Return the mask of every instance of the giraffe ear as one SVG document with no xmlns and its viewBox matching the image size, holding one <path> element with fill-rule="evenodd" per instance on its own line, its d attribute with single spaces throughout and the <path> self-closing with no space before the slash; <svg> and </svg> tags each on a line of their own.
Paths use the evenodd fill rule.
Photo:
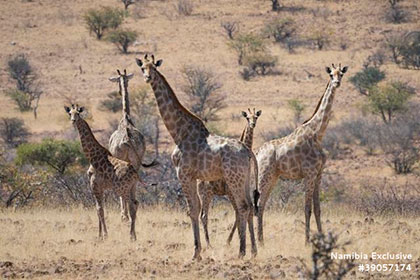
<svg viewBox="0 0 420 280">
<path fill-rule="evenodd" d="M 243 111 L 241 112 L 243 117 L 247 118 L 247 113 Z"/>
<path fill-rule="evenodd" d="M 344 66 L 341 71 L 343 74 L 347 72 L 348 68 L 348 66 Z"/>
<path fill-rule="evenodd" d="M 85 108 L 84 107 L 80 107 L 79 109 L 78 107 L 78 112 L 80 113 L 84 112 Z"/>
<path fill-rule="evenodd" d="M 118 79 L 120 78 L 116 77 L 111 77 L 110 76 L 109 81 L 114 82 L 118 82 Z"/>
<path fill-rule="evenodd" d="M 329 74 L 331 73 L 331 68 L 329 67 L 325 67 L 326 72 Z"/>
<path fill-rule="evenodd" d="M 65 111 L 68 113 L 70 113 L 70 108 L 66 106 L 64 106 Z"/>
<path fill-rule="evenodd" d="M 155 64 L 155 67 L 158 67 L 162 65 L 163 60 L 162 59 L 158 60 Z"/>
<path fill-rule="evenodd" d="M 126 76 L 129 81 L 132 77 L 133 79 L 134 74 L 132 73 L 130 73 L 126 75 Z"/>
<path fill-rule="evenodd" d="M 256 112 L 256 116 L 259 117 L 261 115 L 262 111 L 260 110 Z"/>
<path fill-rule="evenodd" d="M 141 59 L 136 58 L 136 62 L 139 67 L 142 67 L 143 63 L 141 60 Z"/>
</svg>

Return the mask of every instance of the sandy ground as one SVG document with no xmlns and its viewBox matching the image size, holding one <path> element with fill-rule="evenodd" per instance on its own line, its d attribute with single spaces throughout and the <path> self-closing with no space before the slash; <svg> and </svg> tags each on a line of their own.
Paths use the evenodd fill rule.
<svg viewBox="0 0 420 280">
<path fill-rule="evenodd" d="M 265 226 L 265 246 L 260 248 L 257 258 L 251 258 L 248 244 L 247 256 L 242 260 L 237 258 L 239 242 L 236 235 L 231 246 L 224 245 L 234 217 L 229 207 L 222 205 L 212 209 L 210 219 L 210 229 L 212 248 L 204 249 L 201 262 L 190 262 L 193 251 L 192 231 L 189 219 L 183 211 L 158 208 L 139 209 L 138 215 L 137 232 L 138 240 L 130 243 L 128 225 L 121 223 L 118 210 L 111 210 L 106 213 L 109 235 L 108 240 L 102 241 L 97 240 L 97 217 L 94 209 L 84 209 L 78 208 L 65 210 L 31 209 L 15 212 L 5 210 L 0 212 L 0 278 L 86 279 L 214 279 L 295 279 L 301 276 L 302 264 L 300 260 L 310 266 L 311 247 L 304 247 L 304 232 L 303 213 L 289 214 L 273 210 L 267 212 Z M 413 219 L 392 217 L 388 218 L 369 220 L 355 214 L 326 210 L 323 216 L 324 230 L 340 233 L 339 242 L 352 241 L 345 252 L 369 253 L 373 252 L 413 254 L 413 260 L 405 263 L 411 263 L 411 271 L 387 273 L 365 273 L 353 271 L 346 279 L 385 279 L 418 279 L 420 266 L 420 221 Z M 376 263 L 367 260 L 360 263 Z M 201 234 L 204 248 L 205 242 Z"/>
</svg>

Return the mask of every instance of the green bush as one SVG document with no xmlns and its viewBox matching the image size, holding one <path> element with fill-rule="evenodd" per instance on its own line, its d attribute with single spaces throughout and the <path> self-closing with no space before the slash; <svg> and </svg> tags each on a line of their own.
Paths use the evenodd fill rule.
<svg viewBox="0 0 420 280">
<path fill-rule="evenodd" d="M 134 43 L 137 38 L 137 32 L 129 30 L 116 30 L 109 33 L 106 38 L 108 41 L 114 43 L 119 49 L 122 53 L 128 53 L 128 47 Z"/>
<path fill-rule="evenodd" d="M 0 121 L 0 135 L 4 143 L 12 147 L 15 147 L 27 141 L 27 138 L 30 134 L 28 130 L 25 126 L 23 120 L 15 118 L 2 118 Z"/>
<path fill-rule="evenodd" d="M 368 106 L 374 114 L 379 114 L 385 123 L 390 123 L 396 113 L 401 112 L 406 108 L 407 103 L 409 99 L 413 94 L 414 90 L 409 87 L 405 84 L 400 82 L 392 82 L 382 86 L 375 86 L 371 88 L 368 97 L 369 102 Z"/>
<path fill-rule="evenodd" d="M 28 94 L 20 90 L 16 89 L 11 89 L 6 91 L 6 94 L 17 104 L 17 108 L 22 112 L 26 112 L 31 110 L 32 108 L 31 104 L 33 100 L 31 95 Z"/>
<path fill-rule="evenodd" d="M 81 165 L 87 165 L 87 160 L 82 151 L 78 141 L 70 141 L 49 139 L 45 139 L 40 143 L 29 143 L 18 145 L 17 151 L 16 164 L 19 165 L 28 164 L 46 166 L 56 171 L 62 175 L 70 165 L 77 163 Z"/>
<path fill-rule="evenodd" d="M 115 8 L 107 7 L 103 7 L 99 9 L 89 9 L 84 15 L 84 20 L 90 32 L 92 32 L 96 34 L 97 39 L 101 39 L 105 31 L 109 29 L 115 29 L 120 26 L 123 21 L 126 14 L 125 11 Z"/>
<path fill-rule="evenodd" d="M 377 68 L 373 67 L 368 67 L 357 73 L 349 79 L 352 84 L 356 87 L 361 94 L 365 94 L 366 95 L 369 89 L 370 88 L 385 78 L 385 73 Z"/>
<path fill-rule="evenodd" d="M 239 65 L 243 65 L 244 59 L 246 59 L 246 57 L 251 55 L 255 53 L 265 51 L 266 49 L 264 42 L 260 36 L 255 35 L 251 33 L 247 33 L 249 34 L 239 34 L 232 40 L 227 44 L 238 53 L 238 63 Z"/>
<path fill-rule="evenodd" d="M 269 37 L 273 37 L 276 42 L 284 42 L 295 34 L 296 30 L 296 28 L 294 20 L 289 18 L 277 18 L 273 20 L 266 23 L 264 27 L 262 32 L 265 36 Z"/>
<path fill-rule="evenodd" d="M 244 59 L 244 63 L 250 72 L 256 75 L 266 75 L 273 71 L 273 69 L 276 65 L 277 59 L 266 51 L 262 52 L 259 52 L 251 54 Z"/>
</svg>

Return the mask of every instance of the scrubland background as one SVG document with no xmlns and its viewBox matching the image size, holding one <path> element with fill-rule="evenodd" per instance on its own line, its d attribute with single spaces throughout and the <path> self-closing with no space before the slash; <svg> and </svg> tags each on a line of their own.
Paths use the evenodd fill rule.
<svg viewBox="0 0 420 280">
<path fill-rule="evenodd" d="M 177 279 L 188 278 L 275 279 L 305 277 L 303 262 L 311 267 L 311 247 L 304 247 L 303 218 L 303 186 L 298 182 L 279 182 L 271 197 L 265 224 L 266 247 L 260 248 L 257 259 L 237 260 L 237 239 L 228 247 L 224 243 L 234 218 L 228 200 L 219 197 L 210 213 L 210 225 L 213 247 L 203 253 L 204 260 L 199 263 L 188 263 L 193 247 L 191 228 L 182 194 L 169 158 L 173 143 L 156 111 L 152 93 L 143 80 L 134 59 L 150 52 L 164 61 L 160 69 L 185 107 L 192 108 L 196 101 L 188 92 L 187 69 L 199 69 L 211 74 L 211 79 L 218 88 L 212 95 L 222 104 L 214 117 L 206 123 L 212 132 L 238 138 L 245 124 L 240 112 L 251 107 L 262 111 L 254 133 L 254 149 L 271 139 L 283 136 L 312 114 L 329 78 L 324 69 L 332 63 L 350 66 L 336 94 L 331 119 L 324 142 L 328 157 L 322 183 L 322 220 L 326 230 L 339 234 L 339 241 L 351 241 L 346 251 L 409 253 L 414 255 L 411 272 L 396 272 L 388 277 L 410 279 L 418 275 L 420 226 L 419 147 L 419 114 L 420 64 L 408 65 L 393 57 L 392 46 L 398 44 L 419 49 L 420 14 L 418 0 L 397 1 L 392 9 L 391 1 L 379 0 L 318 1 L 314 0 L 280 1 L 280 11 L 272 11 L 272 2 L 267 0 L 231 1 L 219 0 L 203 1 L 141 0 L 129 6 L 121 28 L 137 32 L 137 39 L 125 55 L 104 37 L 101 41 L 87 28 L 84 17 L 88 10 L 104 7 L 125 8 L 120 0 L 80 1 L 27 0 L 1 1 L 0 30 L 1 37 L 0 68 L 1 169 L 0 178 L 0 272 L 3 277 L 82 278 L 166 278 Z M 135 74 L 129 85 L 136 122 L 146 135 L 148 152 L 145 161 L 150 161 L 157 155 L 160 166 L 141 171 L 145 182 L 158 184 L 138 191 L 141 208 L 138 212 L 138 242 L 128 242 L 128 227 L 119 220 L 116 198 L 109 194 L 106 214 L 111 238 L 103 242 L 96 241 L 97 220 L 85 173 L 88 168 L 78 146 L 78 137 L 62 107 L 75 102 L 88 108 L 87 119 L 96 137 L 105 146 L 121 115 L 119 110 L 108 110 L 104 104 L 119 87 L 107 79 L 116 75 L 116 69 L 124 69 Z M 42 92 L 35 119 L 32 110 L 21 112 L 8 92 L 16 88 L 16 81 L 10 76 L 8 62 L 21 53 L 27 58 L 35 75 L 33 87 Z M 248 64 L 238 65 L 238 54 L 230 46 L 244 34 L 252 34 L 264 43 L 264 53 L 272 63 L 263 75 L 260 68 L 247 80 L 244 74 Z M 399 82 L 409 94 L 406 98 L 396 94 L 391 121 L 385 122 L 372 105 L 375 100 L 372 95 L 385 93 L 391 82 Z M 385 74 L 377 86 L 361 93 L 349 79 L 370 66 Z M 262 30 L 275 20 L 290 20 L 294 33 L 279 43 Z M 52 155 L 44 151 L 45 161 L 34 160 L 33 151 L 44 139 L 50 139 Z M 387 277 L 380 273 L 357 273 L 353 269 L 348 278 Z M 223 23 L 235 23 L 236 29 L 231 40 L 222 27 Z M 46 161 L 54 157 L 64 169 L 55 168 Z M 65 145 L 76 144 L 63 152 L 57 143 L 58 139 Z M 396 24 L 394 13 L 401 13 L 402 21 Z M 12 119 L 21 125 L 11 126 Z M 420 55 L 414 51 L 414 59 Z"/>
</svg>

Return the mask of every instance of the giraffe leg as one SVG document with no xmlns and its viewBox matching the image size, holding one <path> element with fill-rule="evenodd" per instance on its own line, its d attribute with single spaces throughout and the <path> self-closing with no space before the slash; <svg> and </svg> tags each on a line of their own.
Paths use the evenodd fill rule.
<svg viewBox="0 0 420 280">
<path fill-rule="evenodd" d="M 184 193 L 188 203 L 189 209 L 188 213 L 191 219 L 192 226 L 194 238 L 195 252 L 194 250 L 193 260 L 202 260 L 200 255 L 202 247 L 201 246 L 199 227 L 199 217 L 201 209 L 201 202 L 198 193 L 197 188 L 197 184 L 196 180 L 192 180 L 186 176 L 178 175 L 178 177 L 181 183 L 182 187 Z"/>
<path fill-rule="evenodd" d="M 227 193 L 228 197 L 234 209 L 235 213 L 235 221 L 232 228 L 227 240 L 227 245 L 230 245 L 231 242 L 234 234 L 237 228 L 238 224 L 238 211 L 235 203 L 234 198 L 230 192 Z"/>
<path fill-rule="evenodd" d="M 208 230 L 208 216 L 209 212 L 210 204 L 213 198 L 213 193 L 211 189 L 213 188 L 213 184 L 215 184 L 215 182 L 209 182 L 207 185 L 204 181 L 200 181 L 198 184 L 198 189 L 200 193 L 201 203 L 202 203 L 201 218 L 204 230 L 206 242 L 207 242 L 207 246 L 211 248 L 211 247 Z"/>
<path fill-rule="evenodd" d="M 313 194 L 314 192 L 315 180 L 316 179 L 311 176 L 307 176 L 305 179 L 306 183 L 305 204 L 305 244 L 309 244 L 310 236 L 310 222 L 312 206 Z"/>
<path fill-rule="evenodd" d="M 103 192 L 94 190 L 94 197 L 95 195 L 97 213 L 99 221 L 99 238 L 102 239 L 106 239 L 107 237 L 107 231 L 105 223 L 104 213 L 103 204 Z"/>
<path fill-rule="evenodd" d="M 135 241 L 136 239 L 135 226 L 136 218 L 136 214 L 138 207 L 138 202 L 135 197 L 135 187 L 134 187 L 128 200 L 128 205 L 131 223 L 130 230 L 130 237 L 132 241 Z"/>
<path fill-rule="evenodd" d="M 318 232 L 322 233 L 321 216 L 321 212 L 319 195 L 321 179 L 322 173 L 320 172 L 317 177 L 315 183 L 313 196 L 314 212 L 315 217 L 317 225 Z"/>
<path fill-rule="evenodd" d="M 251 209 L 249 210 L 248 219 L 248 226 L 250 234 L 252 255 L 255 257 L 257 254 L 257 248 L 255 238 L 254 227 L 253 220 L 254 214 L 252 209 Z M 248 203 L 251 207 L 252 208 L 252 203 Z"/>
<path fill-rule="evenodd" d="M 265 206 L 268 200 L 270 194 L 277 180 L 276 174 L 272 170 L 268 169 L 273 167 L 271 166 L 266 166 L 266 168 L 260 168 L 259 173 L 258 184 L 260 192 L 259 206 L 257 215 L 258 227 L 258 240 L 260 245 L 262 246 L 264 245 L 263 230 L 263 217 L 265 209 Z"/>
<path fill-rule="evenodd" d="M 121 219 L 124 223 L 124 221 L 128 221 L 129 217 L 128 219 L 128 209 L 127 205 L 128 206 L 124 199 L 121 196 L 120 198 L 121 214 Z"/>
</svg>

